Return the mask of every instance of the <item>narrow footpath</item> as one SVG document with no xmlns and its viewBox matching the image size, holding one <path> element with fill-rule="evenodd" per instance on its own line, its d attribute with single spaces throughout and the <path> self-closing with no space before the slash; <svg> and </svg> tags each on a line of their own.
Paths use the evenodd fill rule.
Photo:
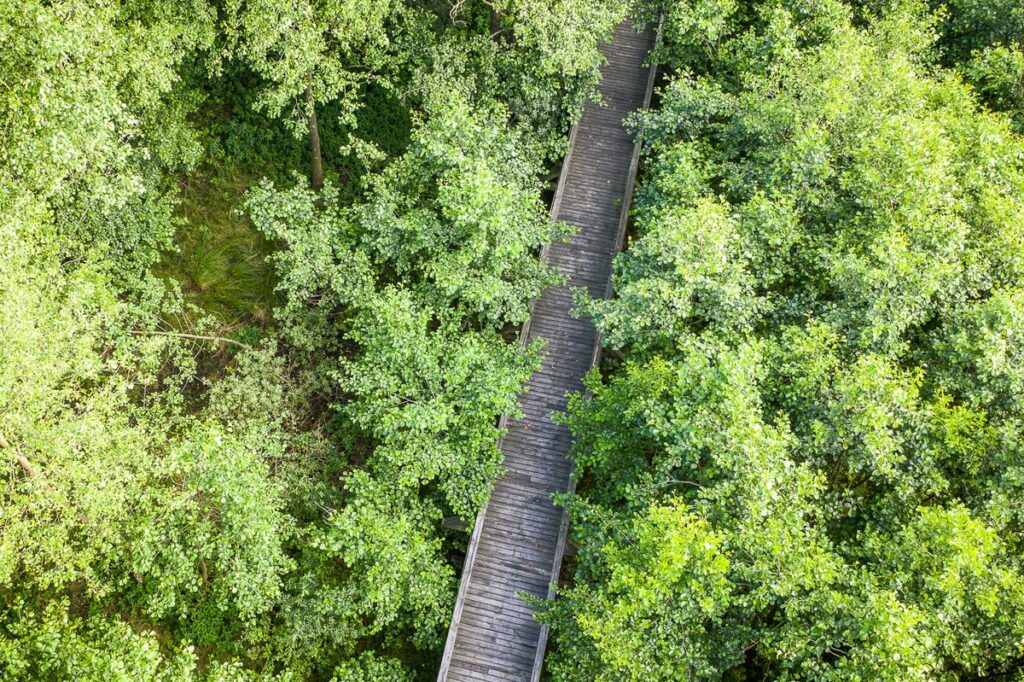
<svg viewBox="0 0 1024 682">
<path fill-rule="evenodd" d="M 532 377 L 528 392 L 521 397 L 524 419 L 506 421 L 508 432 L 500 444 L 507 473 L 498 480 L 487 505 L 475 522 L 438 680 L 512 681 L 527 682 L 539 679 L 548 632 L 533 618 L 533 610 L 516 595 L 523 593 L 548 598 L 559 571 L 568 525 L 563 511 L 552 503 L 551 494 L 569 489 L 571 469 L 566 456 L 572 440 L 568 429 L 551 421 L 551 413 L 565 410 L 569 392 L 583 390 L 582 379 L 597 359 L 598 335 L 591 321 L 572 317 L 572 287 L 585 287 L 595 297 L 609 296 L 612 261 L 620 246 L 635 174 L 638 149 L 623 127 L 624 117 L 648 103 L 653 72 L 643 64 L 654 43 L 654 30 L 636 33 L 628 20 L 618 26 L 613 40 L 600 48 L 608 61 L 602 69 L 601 104 L 588 103 L 573 134 L 552 206 L 552 217 L 579 227 L 578 232 L 568 243 L 553 244 L 545 251 L 549 264 L 568 277 L 568 285 L 548 288 L 536 302 L 524 339 L 546 339 L 546 356 L 541 370 Z"/>
</svg>

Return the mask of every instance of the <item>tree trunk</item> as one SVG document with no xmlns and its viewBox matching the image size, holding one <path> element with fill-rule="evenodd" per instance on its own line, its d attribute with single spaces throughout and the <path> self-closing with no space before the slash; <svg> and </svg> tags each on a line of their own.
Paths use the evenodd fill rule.
<svg viewBox="0 0 1024 682">
<path fill-rule="evenodd" d="M 308 113 L 308 120 L 310 140 L 311 166 L 311 184 L 314 190 L 321 190 L 324 182 L 320 140 L 311 81 L 310 77 L 307 85 L 306 94 Z"/>
<path fill-rule="evenodd" d="M 492 8 L 490 12 L 490 30 L 492 39 L 497 39 L 500 32 L 501 14 L 497 9 Z"/>
</svg>

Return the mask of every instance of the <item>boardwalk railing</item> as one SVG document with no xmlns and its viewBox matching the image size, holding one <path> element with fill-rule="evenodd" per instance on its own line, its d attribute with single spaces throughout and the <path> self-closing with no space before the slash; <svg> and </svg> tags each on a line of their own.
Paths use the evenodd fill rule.
<svg viewBox="0 0 1024 682">
<path fill-rule="evenodd" d="M 531 316 L 520 334 L 522 344 L 537 338 L 546 339 L 546 353 L 541 369 L 530 379 L 528 391 L 521 397 L 523 419 L 501 419 L 505 435 L 499 442 L 506 470 L 476 520 L 470 541 L 438 680 L 508 680 L 537 682 L 541 671 L 549 631 L 535 620 L 532 608 L 517 596 L 521 593 L 550 598 L 557 583 L 568 527 L 567 515 L 551 501 L 552 493 L 573 489 L 571 464 L 566 457 L 572 438 L 567 428 L 550 420 L 550 413 L 565 410 L 569 392 L 583 390 L 582 377 L 599 360 L 599 337 L 590 320 L 573 318 L 573 288 L 584 286 L 592 297 L 608 297 L 611 292 L 611 265 L 624 237 L 640 148 L 626 133 L 622 121 L 629 112 L 649 105 L 655 70 L 643 65 L 655 39 L 651 29 L 637 34 L 628 20 L 618 26 L 613 40 L 600 48 L 606 59 L 600 86 L 602 104 L 588 103 L 579 123 L 573 127 L 550 211 L 553 218 L 579 227 L 569 242 L 545 246 L 540 257 L 568 278 L 567 285 L 548 288 L 531 306 Z"/>
</svg>

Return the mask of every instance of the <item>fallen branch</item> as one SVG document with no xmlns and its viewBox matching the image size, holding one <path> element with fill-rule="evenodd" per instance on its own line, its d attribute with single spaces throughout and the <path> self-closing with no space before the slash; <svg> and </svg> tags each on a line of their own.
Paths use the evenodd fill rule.
<svg viewBox="0 0 1024 682">
<path fill-rule="evenodd" d="M 14 454 L 15 459 L 22 468 L 30 477 L 35 478 L 39 476 L 39 472 L 26 457 L 19 452 L 15 451 Z M 5 449 L 10 448 L 10 444 L 2 434 L 0 434 L 0 448 Z M 49 485 L 44 482 L 45 485 Z"/>
<path fill-rule="evenodd" d="M 38 472 L 28 459 L 19 453 L 14 455 L 21 466 L 30 477 L 34 478 L 38 476 Z"/>
<path fill-rule="evenodd" d="M 192 334 L 175 332 L 148 331 L 140 330 L 133 330 L 128 333 L 136 335 L 163 336 L 225 343 L 234 345 L 245 348 L 252 348 L 249 344 L 229 338 L 214 336 Z"/>
</svg>

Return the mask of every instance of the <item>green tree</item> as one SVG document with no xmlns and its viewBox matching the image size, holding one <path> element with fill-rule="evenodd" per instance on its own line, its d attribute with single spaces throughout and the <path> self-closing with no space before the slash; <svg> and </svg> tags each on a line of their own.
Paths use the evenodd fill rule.
<svg viewBox="0 0 1024 682">
<path fill-rule="evenodd" d="M 180 86 L 179 65 L 210 45 L 213 38 L 212 8 L 200 0 L 185 3 L 137 2 L 123 3 L 82 1 L 54 4 L 41 2 L 9 3 L 0 11 L 0 33 L 3 37 L 0 77 L 7 85 L 0 99 L 0 209 L 6 215 L 23 211 L 22 201 L 44 202 L 61 232 L 71 238 L 63 247 L 76 259 L 93 248 L 104 252 L 123 283 L 135 282 L 168 243 L 173 233 L 174 186 L 168 174 L 189 169 L 199 158 L 198 136 L 187 118 L 195 102 Z"/>
<path fill-rule="evenodd" d="M 416 12 L 399 0 L 369 1 L 363 0 L 319 0 L 285 3 L 268 0 L 229 0 L 225 7 L 224 29 L 228 53 L 242 60 L 264 78 L 267 84 L 259 103 L 274 117 L 288 112 L 297 132 L 303 124 L 309 137 L 312 187 L 319 190 L 325 182 L 316 107 L 327 102 L 339 102 L 342 122 L 354 128 L 356 112 L 364 86 L 369 83 L 386 84 L 401 66 L 403 45 L 416 30 Z"/>
<path fill-rule="evenodd" d="M 944 13 L 943 32 L 940 45 L 945 52 L 946 63 L 961 71 L 977 89 L 984 100 L 996 110 L 1007 112 L 1015 122 L 1018 132 L 1024 131 L 1024 8 L 1014 2 L 978 2 L 974 0 L 955 0 L 941 8 Z"/>
<path fill-rule="evenodd" d="M 516 397 L 538 365 L 541 349 L 518 347 L 514 328 L 528 316 L 528 300 L 558 278 L 538 258 L 542 246 L 569 233 L 550 219 L 541 195 L 574 113 L 597 80 L 598 40 L 609 33 L 624 9 L 621 1 L 475 4 L 461 13 L 420 2 L 187 2 L 76 0 L 62 3 L 31 2 L 0 7 L 0 12 L 0 186 L 0 459 L 9 467 L 0 494 L 0 679 L 119 679 L 232 681 L 290 679 L 393 680 L 423 676 L 442 640 L 457 586 L 451 561 L 466 539 L 442 527 L 442 518 L 476 516 L 500 467 L 498 415 L 517 413 Z M 266 236 L 282 304 L 259 326 L 228 325 L 185 303 L 176 285 L 156 277 L 175 270 L 160 254 L 191 247 L 184 220 L 215 242 L 253 225 Z M 312 180 L 281 191 L 268 182 L 252 189 L 242 217 L 206 219 L 232 210 L 252 171 L 223 164 L 275 158 L 264 170 L 281 184 L 282 170 L 299 162 L 296 144 L 273 134 L 252 135 L 263 120 L 251 101 L 311 140 Z M 321 129 L 341 128 L 338 146 L 359 156 L 365 176 L 333 184 L 319 152 Z M 402 115 L 398 123 L 379 120 L 381 98 Z M 237 153 L 255 140 L 270 142 L 256 154 Z M 394 127 L 400 140 L 375 147 Z M 262 246 L 239 252 L 262 257 Z"/>
<path fill-rule="evenodd" d="M 944 680 L 1021 676 L 1024 634 L 1017 618 L 1024 589 L 1020 515 L 1008 503 L 1021 492 L 1017 459 L 1021 397 L 1017 386 L 1019 257 L 1023 143 L 1004 117 L 984 111 L 970 87 L 937 63 L 937 18 L 919 3 L 781 5 L 753 3 L 674 3 L 666 20 L 663 56 L 674 70 L 655 111 L 634 117 L 647 142 L 646 180 L 636 199 L 637 237 L 615 263 L 613 301 L 585 301 L 607 343 L 623 357 L 588 381 L 590 397 L 574 396 L 567 419 L 578 440 L 573 451 L 581 495 L 567 500 L 580 546 L 576 579 L 547 614 L 558 642 L 550 667 L 558 679 L 693 679 Z"/>
<path fill-rule="evenodd" d="M 154 330 L 151 313 L 118 298 L 100 261 L 65 265 L 61 236 L 47 223 L 7 224 L 0 235 L 6 257 L 0 267 L 0 450 L 9 470 L 0 494 L 0 588 L 6 607 L 0 629 L 13 677 L 26 668 L 44 679 L 81 676 L 85 679 L 157 677 L 166 665 L 188 673 L 195 661 L 186 655 L 181 665 L 169 663 L 188 642 L 172 639 L 170 652 L 157 645 L 156 628 L 193 618 L 204 601 L 242 621 L 251 621 L 275 607 L 282 593 L 282 576 L 293 564 L 283 551 L 293 525 L 284 517 L 281 489 L 269 474 L 269 463 L 281 457 L 282 443 L 264 430 L 187 414 L 183 390 L 195 373 L 192 343 Z"/>
</svg>

